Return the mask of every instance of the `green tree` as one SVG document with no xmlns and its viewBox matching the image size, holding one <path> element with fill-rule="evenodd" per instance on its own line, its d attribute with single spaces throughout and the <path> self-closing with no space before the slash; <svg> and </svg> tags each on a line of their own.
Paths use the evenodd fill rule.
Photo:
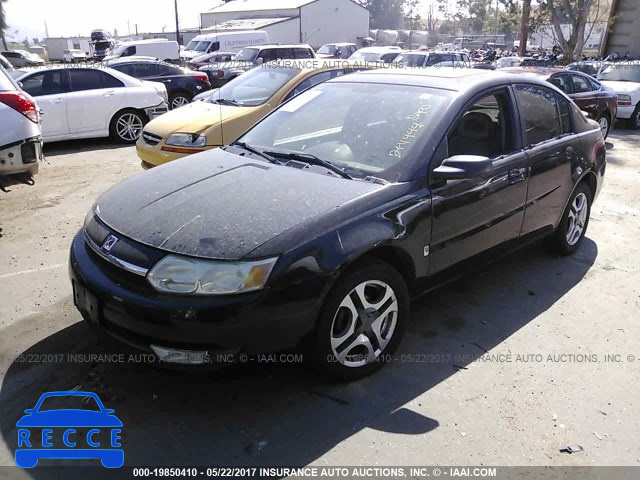
<svg viewBox="0 0 640 480">
<path fill-rule="evenodd" d="M 538 23 L 548 23 L 552 25 L 557 42 L 567 59 L 574 60 L 581 60 L 585 42 L 592 27 L 588 25 L 593 18 L 592 12 L 596 4 L 600 17 L 604 11 L 599 0 L 539 0 Z M 569 25 L 569 32 L 566 36 L 562 29 L 562 25 Z"/>
<path fill-rule="evenodd" d="M 409 3 L 409 0 L 361 0 L 360 4 L 367 8 L 370 14 L 370 24 L 372 28 L 383 29 L 399 29 L 403 27 L 405 6 Z"/>
</svg>

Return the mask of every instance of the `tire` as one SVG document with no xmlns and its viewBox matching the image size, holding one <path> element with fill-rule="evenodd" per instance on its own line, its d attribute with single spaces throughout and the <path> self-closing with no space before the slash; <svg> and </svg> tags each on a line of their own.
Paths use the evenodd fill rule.
<svg viewBox="0 0 640 480">
<path fill-rule="evenodd" d="M 549 245 L 555 253 L 565 256 L 570 255 L 577 251 L 584 238 L 589 222 L 592 199 L 592 194 L 590 189 L 586 183 L 582 181 L 575 189 L 571 196 L 561 220 L 553 235 L 550 238 Z"/>
<path fill-rule="evenodd" d="M 367 259 L 346 272 L 337 282 L 325 300 L 312 338 L 308 346 L 308 355 L 314 368 L 332 380 L 354 380 L 371 374 L 387 363 L 402 339 L 409 318 L 410 302 L 407 286 L 401 275 L 389 265 L 376 259 Z M 376 305 L 382 312 L 375 310 Z M 381 313 L 385 316 L 376 316 Z"/>
<path fill-rule="evenodd" d="M 629 119 L 629 125 L 631 129 L 640 129 L 640 102 L 636 107 L 633 113 Z"/>
<path fill-rule="evenodd" d="M 611 128 L 611 116 L 606 112 L 605 112 L 596 119 L 596 120 L 600 125 L 601 130 L 603 134 L 603 137 L 606 139 L 608 135 Z"/>
<path fill-rule="evenodd" d="M 110 136 L 116 141 L 129 144 L 135 143 L 142 133 L 142 129 L 147 122 L 147 119 L 145 115 L 139 111 L 134 109 L 126 109 L 117 113 L 113 118 L 110 124 Z"/>
<path fill-rule="evenodd" d="M 183 92 L 177 92 L 169 96 L 169 106 L 171 110 L 175 109 L 190 103 L 192 98 L 187 94 Z"/>
</svg>

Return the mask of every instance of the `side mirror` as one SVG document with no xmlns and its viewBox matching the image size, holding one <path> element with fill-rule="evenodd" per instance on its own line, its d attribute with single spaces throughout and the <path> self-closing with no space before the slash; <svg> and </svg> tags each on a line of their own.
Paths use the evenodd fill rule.
<svg viewBox="0 0 640 480">
<path fill-rule="evenodd" d="M 493 164 L 492 160 L 485 156 L 469 155 L 457 155 L 445 159 L 440 166 L 434 169 L 432 173 L 432 179 L 437 180 L 464 179 L 479 177 L 492 170 Z"/>
<path fill-rule="evenodd" d="M 21 88 L 23 88 L 23 83 L 19 81 L 18 83 L 17 81 L 18 86 Z"/>
<path fill-rule="evenodd" d="M 255 64 L 256 62 L 256 66 L 257 64 L 258 66 L 263 64 L 264 62 L 264 58 L 260 57 L 261 58 L 257 58 Z"/>
</svg>

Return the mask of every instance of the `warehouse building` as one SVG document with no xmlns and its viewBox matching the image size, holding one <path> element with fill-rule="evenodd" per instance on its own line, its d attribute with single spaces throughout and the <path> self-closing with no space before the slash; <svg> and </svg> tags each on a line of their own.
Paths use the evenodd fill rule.
<svg viewBox="0 0 640 480">
<path fill-rule="evenodd" d="M 267 32 L 271 43 L 307 43 L 316 48 L 326 43 L 335 42 L 355 42 L 369 35 L 369 13 L 367 9 L 352 0 L 277 0 L 268 3 L 263 0 L 234 0 L 201 13 L 201 24 L 203 32 L 239 30 L 263 30 Z"/>
<path fill-rule="evenodd" d="M 640 2 L 637 0 L 613 0 L 610 14 L 611 27 L 610 32 L 606 35 L 602 54 L 607 55 L 617 52 L 622 55 L 629 51 L 632 58 L 640 59 Z"/>
</svg>

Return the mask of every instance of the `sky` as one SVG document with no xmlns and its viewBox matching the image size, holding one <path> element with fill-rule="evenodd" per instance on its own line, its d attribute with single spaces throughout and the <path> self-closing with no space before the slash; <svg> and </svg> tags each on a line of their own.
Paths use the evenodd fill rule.
<svg viewBox="0 0 640 480">
<path fill-rule="evenodd" d="M 119 35 L 126 35 L 135 34 L 135 26 L 137 22 L 139 32 L 161 32 L 164 25 L 167 31 L 175 31 L 174 0 L 9 0 L 4 4 L 9 27 L 6 32 L 11 41 L 22 41 L 25 37 L 30 38 L 37 37 L 41 39 L 45 37 L 45 20 L 51 37 L 68 36 L 89 36 L 91 31 L 98 28 L 103 28 L 113 33 L 116 28 Z M 178 0 L 180 26 L 186 28 L 199 27 L 199 13 L 210 9 L 222 3 L 218 0 Z"/>
</svg>

